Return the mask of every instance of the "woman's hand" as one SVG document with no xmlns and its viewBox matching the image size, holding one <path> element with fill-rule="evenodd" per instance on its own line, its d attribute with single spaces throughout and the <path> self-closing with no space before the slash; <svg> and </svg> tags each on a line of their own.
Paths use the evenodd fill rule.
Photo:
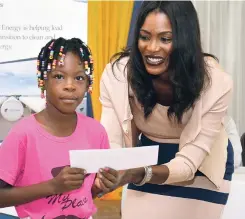
<svg viewBox="0 0 245 219">
<path fill-rule="evenodd" d="M 142 167 L 140 168 L 129 169 L 124 171 L 120 171 L 120 175 L 119 180 L 118 187 L 123 186 L 126 184 L 131 183 L 137 184 L 141 183 L 145 176 L 145 168 Z M 169 170 L 167 166 L 163 165 L 158 165 L 160 166 L 152 166 L 152 176 L 149 182 L 146 183 L 155 184 L 160 184 L 164 183 L 167 179 L 169 175 Z"/>
<path fill-rule="evenodd" d="M 100 171 L 97 175 L 92 191 L 93 193 L 93 197 L 97 196 L 100 197 L 107 193 L 112 191 L 116 189 L 129 183 L 133 183 L 138 182 L 142 180 L 144 176 L 144 168 L 131 169 L 118 171 L 114 170 L 110 168 L 105 168 L 100 170 Z"/>
<path fill-rule="evenodd" d="M 119 178 L 119 172 L 111 168 L 101 168 L 97 176 L 95 183 L 96 185 L 104 194 L 112 191 L 117 188 L 120 181 Z"/>
<path fill-rule="evenodd" d="M 143 179 L 145 175 L 145 170 L 142 166 L 142 168 L 138 168 L 125 170 L 121 171 L 117 171 L 110 168 L 105 168 L 100 170 L 100 171 L 97 175 L 93 188 L 93 197 L 97 196 L 100 197 L 104 195 L 104 194 L 112 191 L 120 187 L 130 183 L 139 184 Z M 169 175 L 169 171 L 167 167 L 168 166 L 162 165 L 158 166 L 154 166 L 152 167 L 153 173 L 153 175 L 151 179 L 148 183 L 155 184 L 161 184 L 165 182 Z"/>
</svg>

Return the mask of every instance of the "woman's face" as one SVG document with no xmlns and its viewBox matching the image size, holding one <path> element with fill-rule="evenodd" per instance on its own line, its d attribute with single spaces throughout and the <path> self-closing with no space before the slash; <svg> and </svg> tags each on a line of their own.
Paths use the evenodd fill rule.
<svg viewBox="0 0 245 219">
<path fill-rule="evenodd" d="M 168 19 L 167 15 L 161 12 L 150 12 L 146 18 L 145 21 L 140 30 L 138 42 L 138 48 L 142 56 L 144 63 L 146 69 L 149 74 L 154 75 L 158 75 L 162 74 L 167 70 L 169 61 L 169 56 L 172 50 L 172 29 L 169 18 Z"/>
</svg>

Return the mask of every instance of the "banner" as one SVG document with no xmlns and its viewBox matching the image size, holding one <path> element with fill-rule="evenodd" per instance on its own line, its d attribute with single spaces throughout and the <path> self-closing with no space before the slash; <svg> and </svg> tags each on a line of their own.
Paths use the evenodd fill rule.
<svg viewBox="0 0 245 219">
<path fill-rule="evenodd" d="M 0 96 L 2 97 L 16 95 L 14 96 L 27 95 L 40 95 L 40 91 L 37 87 L 36 70 L 36 59 L 42 47 L 51 39 L 61 37 L 67 38 L 78 37 L 87 43 L 87 3 L 82 1 L 74 0 L 5 0 L 0 0 Z"/>
<path fill-rule="evenodd" d="M 0 63 L 37 57 L 40 50 L 47 42 L 53 38 L 57 38 L 61 36 L 67 38 L 77 37 L 81 39 L 85 42 L 87 42 L 87 4 L 82 1 L 74 0 L 17 0 L 0 0 L 1 5 L 0 10 Z"/>
</svg>

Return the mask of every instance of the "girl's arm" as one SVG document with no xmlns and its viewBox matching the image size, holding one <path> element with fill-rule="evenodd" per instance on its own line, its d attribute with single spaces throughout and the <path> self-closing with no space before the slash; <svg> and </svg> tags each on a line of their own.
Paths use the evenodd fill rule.
<svg viewBox="0 0 245 219">
<path fill-rule="evenodd" d="M 51 181 L 47 181 L 42 183 L 24 187 L 12 187 L 7 184 L 7 182 L 5 187 L 0 189 L 0 208 L 1 208 L 20 205 L 31 202 L 38 199 L 43 198 L 47 196 L 53 195 L 55 194 L 55 190 L 53 185 Z M 0 183 L 3 184 L 5 183 Z"/>
<path fill-rule="evenodd" d="M 23 187 L 17 187 L 16 184 L 17 179 L 21 177 L 24 171 L 26 144 L 26 136 L 22 133 L 20 128 L 18 126 L 12 128 L 8 135 L 3 142 L 0 147 L 0 208 L 14 206 L 24 204 L 46 196 L 54 194 L 54 190 L 50 182 L 44 182 L 39 184 Z"/>
<path fill-rule="evenodd" d="M 20 205 L 34 201 L 51 195 L 59 194 L 80 188 L 83 183 L 85 176 L 85 170 L 77 168 L 72 168 L 67 166 L 63 168 L 59 174 L 54 178 L 45 182 L 24 187 L 14 187 L 6 186 L 0 189 L 0 208 Z"/>
</svg>

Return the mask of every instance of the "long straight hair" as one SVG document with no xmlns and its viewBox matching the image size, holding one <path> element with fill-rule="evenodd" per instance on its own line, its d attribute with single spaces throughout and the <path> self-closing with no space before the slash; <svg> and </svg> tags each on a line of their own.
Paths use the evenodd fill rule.
<svg viewBox="0 0 245 219">
<path fill-rule="evenodd" d="M 215 57 L 209 54 L 203 53 L 201 44 L 200 29 L 197 13 L 191 1 L 144 1 L 140 9 L 135 27 L 134 37 L 133 42 L 131 47 L 116 55 L 117 59 L 113 64 L 115 64 L 121 59 L 125 57 L 130 57 L 127 66 L 128 80 L 138 100 L 143 106 L 145 118 L 149 116 L 157 102 L 156 95 L 152 82 L 152 78 L 147 72 L 143 62 L 141 54 L 138 48 L 138 42 L 140 30 L 144 23 L 147 16 L 153 12 L 163 13 L 167 15 L 171 23 L 173 35 L 173 50 L 169 57 L 168 74 L 173 87 L 173 101 L 168 110 L 168 117 L 170 118 L 174 116 L 180 124 L 181 123 L 183 114 L 194 105 L 195 101 L 200 97 L 202 91 L 210 82 L 210 78 L 204 60 L 204 56 L 210 56 Z"/>
</svg>

